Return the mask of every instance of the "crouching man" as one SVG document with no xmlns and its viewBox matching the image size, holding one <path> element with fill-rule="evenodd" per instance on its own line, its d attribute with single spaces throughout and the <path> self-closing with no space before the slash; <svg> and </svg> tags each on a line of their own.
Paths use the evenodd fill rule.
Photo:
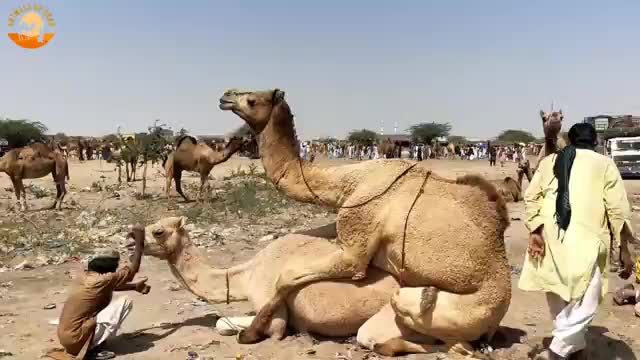
<svg viewBox="0 0 640 360">
<path fill-rule="evenodd" d="M 132 302 L 125 296 L 112 299 L 113 292 L 133 290 L 146 295 L 150 290 L 145 278 L 135 283 L 131 282 L 139 269 L 142 255 L 144 250 L 144 241 L 145 231 L 143 225 L 135 225 L 127 236 L 135 239 L 135 248 L 131 263 L 118 268 L 119 264 L 119 255 L 117 251 L 109 249 L 100 249 L 90 258 L 87 270 L 77 283 L 73 285 L 60 317 L 57 332 L 61 344 L 69 355 L 73 355 L 78 359 L 84 359 L 88 352 L 94 353 L 94 358 L 101 359 L 107 359 L 115 357 L 113 353 L 105 352 L 98 353 L 98 347 L 110 337 L 115 335 L 132 308 Z"/>
</svg>

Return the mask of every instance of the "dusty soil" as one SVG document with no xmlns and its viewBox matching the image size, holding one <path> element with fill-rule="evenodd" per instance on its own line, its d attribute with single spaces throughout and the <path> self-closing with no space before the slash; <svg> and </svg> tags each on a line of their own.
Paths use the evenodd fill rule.
<svg viewBox="0 0 640 360">
<path fill-rule="evenodd" d="M 170 211 L 163 191 L 164 179 L 158 167 L 149 168 L 146 196 L 141 195 L 141 182 L 119 185 L 113 165 L 98 161 L 70 162 L 70 190 L 63 212 L 39 210 L 52 202 L 53 183 L 49 177 L 26 182 L 32 188 L 28 192 L 31 211 L 20 215 L 13 210 L 15 203 L 8 178 L 0 175 L 0 337 L 0 357 L 23 359 L 36 359 L 47 349 L 57 346 L 55 327 L 48 322 L 57 318 L 64 302 L 69 283 L 83 268 L 82 260 L 92 248 L 107 245 L 122 248 L 127 226 L 135 222 L 151 223 L 164 216 L 179 214 L 187 216 L 194 225 L 192 232 L 198 245 L 207 249 L 211 264 L 222 267 L 246 260 L 267 244 L 272 234 L 278 236 L 292 231 L 319 226 L 334 221 L 334 212 L 315 206 L 298 204 L 285 199 L 264 180 L 259 162 L 235 157 L 212 170 L 210 201 L 204 204 L 177 202 L 178 208 Z M 219 336 L 214 329 L 216 318 L 222 315 L 243 315 L 253 310 L 247 302 L 225 305 L 207 305 L 179 287 L 163 261 L 145 257 L 139 276 L 147 276 L 152 289 L 149 295 L 127 294 L 134 300 L 134 309 L 119 336 L 108 344 L 108 349 L 117 353 L 119 359 L 186 359 L 188 351 L 196 351 L 202 358 L 317 359 L 373 359 L 377 357 L 358 348 L 352 339 L 319 339 L 304 335 L 293 335 L 280 342 L 267 341 L 250 346 L 236 344 L 235 338 Z M 497 350 L 489 356 L 495 359 L 526 359 L 528 353 L 550 335 L 551 325 L 543 294 L 522 292 L 515 287 L 527 244 L 522 204 L 509 204 L 512 223 L 506 234 L 508 254 L 513 270 L 513 301 L 494 345 Z M 634 340 L 640 336 L 640 319 L 634 317 L 632 307 L 615 307 L 608 295 L 589 331 L 590 351 L 593 359 L 635 359 L 640 352 L 640 344 Z M 431 160 L 424 163 L 441 175 L 450 177 L 473 172 L 495 179 L 515 174 L 515 164 L 490 168 L 487 161 L 455 161 Z M 631 202 L 640 200 L 640 181 L 625 181 Z M 183 179 L 187 193 L 195 198 L 197 177 L 187 174 Z M 441 354 L 407 356 L 412 359 L 448 358 Z M 612 289 L 623 283 L 614 275 L 610 275 Z M 332 165 L 348 162 L 318 159 Z M 56 309 L 45 310 L 51 304 L 56 304 Z M 634 212 L 634 226 L 640 221 Z"/>
</svg>

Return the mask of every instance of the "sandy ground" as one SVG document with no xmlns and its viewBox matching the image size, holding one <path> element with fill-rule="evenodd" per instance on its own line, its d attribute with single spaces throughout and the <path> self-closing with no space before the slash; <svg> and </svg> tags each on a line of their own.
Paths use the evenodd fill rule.
<svg viewBox="0 0 640 360">
<path fill-rule="evenodd" d="M 256 345 L 238 345 L 233 337 L 221 337 L 214 329 L 215 319 L 221 315 L 244 315 L 252 310 L 247 302 L 228 305 L 208 305 L 200 302 L 184 289 L 175 290 L 177 284 L 163 261 L 145 257 L 139 276 L 147 276 L 152 289 L 149 295 L 127 294 L 134 300 L 134 309 L 119 336 L 109 343 L 108 348 L 118 354 L 118 359 L 185 359 L 189 350 L 217 359 L 251 358 L 270 359 L 337 359 L 351 359 L 376 358 L 354 345 L 354 338 L 332 340 L 318 339 L 305 335 L 288 337 L 282 342 L 265 341 Z M 0 349 L 13 354 L 15 359 L 36 359 L 45 349 L 57 346 L 55 327 L 47 323 L 57 317 L 62 307 L 71 277 L 83 270 L 79 261 L 68 261 L 62 264 L 37 267 L 31 270 L 8 270 L 0 273 Z M 512 223 L 506 234 L 508 256 L 513 268 L 513 300 L 494 346 L 498 349 L 491 357 L 498 359 L 524 359 L 529 351 L 550 335 L 551 325 L 543 294 L 522 292 L 515 287 L 526 247 L 526 232 L 523 222 L 523 204 L 509 204 Z M 40 218 L 52 222 L 70 220 L 67 231 L 73 231 L 73 218 L 80 212 L 97 207 L 120 211 L 137 203 L 158 202 L 166 209 L 162 188 L 164 183 L 158 168 L 149 169 L 149 190 L 156 195 L 150 200 L 105 198 L 104 193 L 80 191 L 98 181 L 108 184 L 116 184 L 114 165 L 96 161 L 81 163 L 72 160 L 70 164 L 71 180 L 71 193 L 67 198 L 64 212 L 35 211 L 29 214 L 32 219 Z M 634 317 L 632 307 L 613 307 L 610 294 L 602 305 L 588 335 L 591 355 L 595 359 L 636 359 L 640 346 L 634 339 L 640 337 L 640 319 Z M 247 259 L 267 243 L 255 240 L 271 228 L 256 228 L 259 233 L 252 233 L 250 226 L 245 239 L 229 241 L 223 246 L 207 248 L 212 265 L 225 266 Z M 424 163 L 441 175 L 451 177 L 467 173 L 480 173 L 489 178 L 499 178 L 515 174 L 515 164 L 491 168 L 486 161 L 455 161 L 431 160 Z M 212 173 L 214 187 L 221 186 L 223 178 L 241 167 L 247 169 L 254 163 L 261 169 L 259 162 L 234 157 L 229 161 L 215 168 Z M 12 193 L 2 189 L 11 188 L 7 176 L 0 176 L 0 208 L 2 219 L 20 219 L 10 209 L 14 202 Z M 333 221 L 333 214 L 316 210 L 313 216 L 295 223 L 297 227 L 319 226 Z M 630 200 L 640 199 L 640 181 L 625 181 Z M 6 270 L 23 259 L 9 253 L 0 259 Z M 43 199 L 29 199 L 33 208 L 43 207 L 53 201 L 50 196 Z M 48 177 L 27 182 L 53 189 L 52 180 Z M 446 358 L 441 355 L 408 355 L 412 359 L 427 359 Z M 262 221 L 282 224 L 284 214 L 276 218 L 264 215 Z M 623 283 L 614 275 L 610 275 L 611 289 Z M 149 222 L 171 212 L 159 210 Z M 194 183 L 199 179 L 188 175 L 183 177 L 187 183 Z M 200 204 L 181 204 L 181 212 Z M 45 310 L 44 306 L 51 303 L 58 305 L 55 309 Z M 138 181 L 128 190 L 132 191 L 142 186 Z M 633 219 L 635 227 L 640 220 L 635 212 Z M 8 229 L 14 220 L 0 224 Z M 220 224 L 220 229 L 234 224 Z M 333 164 L 346 163 L 341 161 L 329 161 Z"/>
</svg>

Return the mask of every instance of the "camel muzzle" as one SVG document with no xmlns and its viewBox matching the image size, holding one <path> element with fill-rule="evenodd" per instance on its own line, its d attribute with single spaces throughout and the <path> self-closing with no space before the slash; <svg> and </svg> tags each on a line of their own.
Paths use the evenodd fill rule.
<svg viewBox="0 0 640 360">
<path fill-rule="evenodd" d="M 233 110 L 235 103 L 236 102 L 227 95 L 224 96 L 220 98 L 220 103 L 219 108 L 222 110 Z"/>
</svg>

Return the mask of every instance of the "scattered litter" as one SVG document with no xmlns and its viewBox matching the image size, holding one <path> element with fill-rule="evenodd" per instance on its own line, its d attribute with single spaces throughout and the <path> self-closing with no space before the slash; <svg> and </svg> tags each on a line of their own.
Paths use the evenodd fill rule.
<svg viewBox="0 0 640 360">
<path fill-rule="evenodd" d="M 196 300 L 192 302 L 191 301 L 190 305 L 195 306 L 206 306 L 209 304 L 205 301 L 201 300 Z"/>
<path fill-rule="evenodd" d="M 11 356 L 15 355 L 14 354 L 10 352 L 3 349 L 0 349 L 0 357 Z"/>
<path fill-rule="evenodd" d="M 31 264 L 26 260 L 24 260 L 24 261 L 14 267 L 14 270 L 29 270 L 34 268 L 32 264 Z"/>
<path fill-rule="evenodd" d="M 258 241 L 259 242 L 264 242 L 271 241 L 275 239 L 275 235 L 272 234 L 261 237 Z"/>
<path fill-rule="evenodd" d="M 56 304 L 54 303 L 50 303 L 44 306 L 45 311 L 46 310 L 56 309 L 54 308 L 56 308 Z"/>
<path fill-rule="evenodd" d="M 175 284 L 174 284 L 167 286 L 165 289 L 169 291 L 179 291 L 183 289 L 182 286 Z M 198 305 L 193 305 L 196 306 L 200 306 Z"/>
<path fill-rule="evenodd" d="M 10 281 L 8 282 L 0 283 L 0 287 L 3 288 L 9 288 L 14 286 L 12 285 L 14 285 L 12 281 Z"/>
<path fill-rule="evenodd" d="M 59 320 L 57 317 L 56 319 L 52 319 L 48 321 L 48 324 L 51 325 L 55 325 L 55 326 L 59 325 Z"/>
</svg>

